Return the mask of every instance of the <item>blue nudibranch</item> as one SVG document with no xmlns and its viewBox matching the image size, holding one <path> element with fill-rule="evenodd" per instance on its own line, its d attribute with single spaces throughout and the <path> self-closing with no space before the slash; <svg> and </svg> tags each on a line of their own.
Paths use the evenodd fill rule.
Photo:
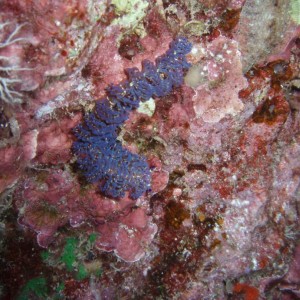
<svg viewBox="0 0 300 300">
<path fill-rule="evenodd" d="M 132 68 L 125 70 L 128 78 L 128 81 L 115 85 L 109 85 L 106 89 L 107 97 L 97 100 L 94 111 L 85 115 L 83 122 L 74 129 L 74 134 L 77 139 L 73 144 L 72 149 L 77 157 L 77 163 L 87 181 L 91 183 L 99 182 L 99 188 L 106 195 L 115 198 L 123 197 L 128 190 L 131 199 L 136 199 L 149 189 L 151 184 L 151 176 L 149 167 L 145 158 L 133 153 L 123 148 L 121 143 L 117 139 L 117 129 L 129 118 L 129 112 L 139 106 L 139 102 L 148 100 L 152 97 L 163 97 L 170 93 L 174 87 L 179 87 L 183 82 L 184 73 L 190 66 L 186 59 L 186 55 L 191 51 L 192 45 L 185 37 L 179 37 L 172 42 L 168 51 L 164 54 L 156 59 L 155 64 L 147 60 L 142 61 L 142 69 L 141 73 L 137 68 Z"/>
</svg>

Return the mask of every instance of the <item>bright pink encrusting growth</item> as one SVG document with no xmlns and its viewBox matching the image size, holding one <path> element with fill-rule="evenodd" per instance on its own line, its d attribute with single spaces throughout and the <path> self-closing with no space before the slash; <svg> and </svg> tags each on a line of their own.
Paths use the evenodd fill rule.
<svg viewBox="0 0 300 300">
<path fill-rule="evenodd" d="M 38 134 L 37 145 L 37 154 L 36 161 L 43 164 L 50 164 L 55 165 L 59 163 L 66 163 L 71 159 L 72 155 L 70 149 L 73 142 L 73 136 L 69 131 L 78 123 L 81 118 L 81 114 L 79 114 L 72 117 L 72 119 L 68 118 L 69 117 L 59 120 L 55 120 L 45 126 L 41 127 Z"/>
<path fill-rule="evenodd" d="M 18 180 L 24 171 L 26 167 L 30 165 L 31 160 L 35 158 L 36 154 L 38 130 L 32 130 L 23 135 L 15 146 L 8 146 L 0 149 L 0 167 L 1 171 L 0 178 L 0 193 L 6 189 L 15 185 Z"/>
<path fill-rule="evenodd" d="M 239 91 L 247 87 L 247 83 L 242 72 L 242 65 L 238 48 L 238 44 L 234 41 L 225 37 L 220 36 L 207 45 L 204 49 L 202 44 L 195 55 L 203 58 L 199 64 L 191 71 L 191 75 L 199 78 L 197 83 L 194 83 L 195 87 L 195 93 L 193 100 L 196 117 L 201 118 L 206 122 L 210 122 L 215 123 L 219 121 L 227 115 L 235 115 L 242 111 L 244 106 L 238 95 Z M 185 79 L 188 86 L 191 79 Z"/>
<path fill-rule="evenodd" d="M 38 233 L 37 238 L 39 245 L 46 248 L 53 240 L 54 235 L 58 228 L 64 225 L 68 222 L 68 211 L 75 209 L 75 204 L 78 203 L 79 198 L 78 197 L 79 187 L 74 185 L 72 178 L 69 173 L 58 170 L 48 171 L 47 169 L 44 180 L 39 180 L 38 176 L 24 179 L 21 186 L 26 186 L 25 190 L 20 192 L 17 190 L 16 199 L 17 197 L 17 207 L 23 212 L 19 217 L 19 221 L 20 223 L 29 227 Z M 70 200 L 74 201 L 73 204 Z"/>
<path fill-rule="evenodd" d="M 117 219 L 102 225 L 99 225 L 97 229 L 100 234 L 100 238 L 96 242 L 96 247 L 103 250 L 108 251 L 114 250 L 117 256 L 128 262 L 132 262 L 140 260 L 142 256 L 144 256 L 146 250 L 149 243 L 154 237 L 157 231 L 157 226 L 154 224 L 149 222 L 145 208 L 141 207 L 131 209 L 127 215 L 122 216 Z"/>
<path fill-rule="evenodd" d="M 15 196 L 17 200 L 16 204 L 18 208 L 22 212 L 19 216 L 19 223 L 33 229 L 37 234 L 37 238 L 38 244 L 42 247 L 47 247 L 54 241 L 57 230 L 63 226 L 69 224 L 75 228 L 82 226 L 90 232 L 98 233 L 98 237 L 96 241 L 96 246 L 100 249 L 107 251 L 113 251 L 122 259 L 130 262 L 138 260 L 144 255 L 148 245 L 153 238 L 157 230 L 156 225 L 152 223 L 152 218 L 146 215 L 147 203 L 143 201 L 140 204 L 139 208 L 134 208 L 132 200 L 127 197 L 117 201 L 106 198 L 96 193 L 92 190 L 81 194 L 79 185 L 70 174 L 69 172 L 60 170 L 46 170 L 44 171 L 39 171 L 35 177 L 27 178 L 21 182 L 20 187 L 26 186 L 26 190 L 21 190 L 17 189 Z M 85 228 L 87 223 L 91 224 L 93 228 Z"/>
<path fill-rule="evenodd" d="M 24 124 L 22 119 L 19 119 L 20 123 L 19 125 L 15 119 L 12 126 L 18 126 L 18 133 L 22 136 L 17 136 L 12 139 L 2 140 L 4 148 L 0 148 L 0 156 L 1 160 L 0 165 L 2 172 L 0 176 L 0 191 L 2 192 L 7 188 L 11 187 L 25 174 L 26 168 L 34 168 L 35 162 L 52 164 L 63 163 L 70 160 L 71 156 L 70 148 L 72 143 L 72 136 L 70 133 L 70 129 L 78 123 L 80 115 L 78 115 L 71 119 L 67 117 L 59 121 L 53 121 L 50 126 L 44 126 L 40 128 L 30 130 L 27 126 L 28 120 L 24 119 Z M 22 117 L 26 117 L 25 113 Z"/>
</svg>

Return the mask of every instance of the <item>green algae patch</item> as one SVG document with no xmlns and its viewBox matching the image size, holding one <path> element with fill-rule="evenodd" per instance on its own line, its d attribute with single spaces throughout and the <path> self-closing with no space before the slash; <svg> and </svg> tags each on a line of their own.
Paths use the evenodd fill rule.
<svg viewBox="0 0 300 300">
<path fill-rule="evenodd" d="M 209 32 L 209 30 L 208 26 L 205 22 L 196 20 L 192 20 L 194 21 L 187 22 L 184 26 L 184 30 L 186 33 L 187 34 L 196 36 L 200 36 L 204 34 Z"/>
<path fill-rule="evenodd" d="M 50 254 L 49 251 L 42 251 L 40 254 L 42 259 L 44 262 L 48 260 L 50 258 Z"/>
<path fill-rule="evenodd" d="M 38 298 L 39 299 L 46 299 L 48 294 L 48 290 L 47 286 L 46 279 L 42 277 L 38 277 L 32 279 L 28 281 L 24 287 L 22 289 L 20 294 L 17 298 L 17 300 L 25 300 Z"/>
<path fill-rule="evenodd" d="M 78 244 L 78 240 L 77 239 L 73 237 L 70 237 L 66 239 L 66 244 L 63 251 L 61 258 L 61 262 L 62 262 L 65 264 L 67 271 L 72 271 L 74 267 L 76 260 L 76 249 Z"/>
<path fill-rule="evenodd" d="M 111 2 L 115 7 L 115 11 L 118 17 L 111 23 L 114 25 L 118 25 L 123 28 L 129 29 L 133 29 L 141 36 L 145 35 L 145 31 L 141 23 L 141 22 L 146 15 L 146 11 L 149 5 L 148 1 L 142 0 L 112 0 Z"/>
<path fill-rule="evenodd" d="M 300 0 L 291 0 L 290 5 L 290 11 L 291 17 L 295 23 L 300 24 Z"/>
<path fill-rule="evenodd" d="M 90 234 L 90 235 L 88 239 L 88 242 L 93 245 L 95 242 L 98 236 L 98 234 L 97 233 L 94 233 Z"/>
<path fill-rule="evenodd" d="M 60 262 L 64 264 L 68 272 L 73 272 L 74 278 L 80 281 L 88 278 L 91 274 L 95 274 L 100 268 L 100 267 L 95 270 L 89 266 L 93 263 L 88 264 L 84 262 L 84 258 L 85 258 L 88 252 L 92 251 L 93 247 L 98 235 L 97 233 L 91 233 L 86 240 L 82 240 L 78 238 L 74 237 L 70 237 L 66 238 L 64 247 L 62 253 L 60 257 Z"/>
<path fill-rule="evenodd" d="M 89 274 L 84 265 L 82 264 L 80 264 L 78 268 L 77 274 L 76 275 L 76 279 L 81 281 L 82 280 L 83 280 L 89 276 Z"/>
</svg>

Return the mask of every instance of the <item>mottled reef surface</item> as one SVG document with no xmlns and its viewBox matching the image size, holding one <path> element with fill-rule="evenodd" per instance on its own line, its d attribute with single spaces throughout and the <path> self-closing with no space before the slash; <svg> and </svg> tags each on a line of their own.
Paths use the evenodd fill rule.
<svg viewBox="0 0 300 300">
<path fill-rule="evenodd" d="M 300 24 L 300 0 L 173 0 L 142 0 L 72 1 L 44 0 L 40 1 L 0 0 L 0 299 L 163 299 L 197 300 L 208 299 L 282 299 L 300 299 Z M 159 68 L 158 58 L 168 51 L 170 44 L 179 37 L 186 38 L 193 46 L 185 58 L 192 67 L 184 71 L 184 82 L 141 103 L 116 130 L 116 142 L 135 157 L 143 157 L 150 170 L 151 187 L 141 196 L 131 200 L 129 189 L 122 198 L 111 198 L 98 190 L 105 182 L 89 183 L 83 175 L 84 166 L 77 164 L 77 159 L 85 159 L 90 170 L 94 167 L 88 156 L 76 157 L 73 146 L 76 139 L 74 130 L 95 107 L 96 100 L 105 99 L 108 86 L 121 84 L 128 80 L 128 67 L 141 69 L 147 60 Z M 140 183 L 142 174 L 132 169 L 131 176 Z M 166 82 L 166 72 L 158 72 L 159 80 Z M 126 160 L 115 174 L 121 178 Z M 117 158 L 110 152 L 111 164 Z"/>
</svg>

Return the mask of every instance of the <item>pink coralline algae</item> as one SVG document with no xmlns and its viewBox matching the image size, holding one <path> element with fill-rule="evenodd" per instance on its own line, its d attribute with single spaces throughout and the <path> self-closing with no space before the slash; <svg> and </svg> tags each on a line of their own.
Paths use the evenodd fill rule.
<svg viewBox="0 0 300 300">
<path fill-rule="evenodd" d="M 120 1 L 15 1 L 1 1 L 0 24 L 0 220 L 2 278 L 0 298 L 103 299 L 211 299 L 296 299 L 299 295 L 299 268 L 300 104 L 300 57 L 299 20 L 294 17 L 296 1 L 211 0 L 207 1 L 160 1 L 130 0 L 125 7 Z M 127 79 L 125 70 L 132 67 L 142 71 L 142 61 L 154 62 L 167 51 L 171 42 L 182 35 L 193 45 L 186 58 L 191 66 L 184 79 L 184 83 L 158 97 L 154 96 L 126 115 L 127 120 L 115 129 L 116 141 L 126 151 L 144 157 L 150 176 L 148 191 L 133 201 L 128 190 L 118 200 L 103 194 L 94 183 L 89 183 L 80 172 L 72 145 L 77 140 L 73 130 L 95 111 L 95 103 L 107 95 L 105 88 L 111 84 L 123 84 Z M 37 289 L 32 282 L 40 283 Z"/>
<path fill-rule="evenodd" d="M 137 208 L 130 212 L 129 214 L 119 218 L 115 221 L 113 220 L 97 227 L 97 230 L 101 236 L 96 242 L 96 247 L 102 250 L 109 251 L 114 250 L 115 254 L 126 261 L 132 262 L 140 260 L 145 253 L 145 249 L 147 248 L 149 243 L 153 238 L 157 231 L 157 227 L 156 224 L 150 223 L 149 224 L 145 209 L 141 208 Z"/>
<path fill-rule="evenodd" d="M 32 130 L 32 131 L 25 133 L 15 146 L 8 146 L 4 148 L 0 149 L 0 166 L 1 170 L 0 181 L 0 192 L 2 192 L 6 189 L 14 185 L 18 180 L 25 169 L 29 164 L 32 159 L 36 157 L 37 139 L 38 134 L 37 130 Z"/>
<path fill-rule="evenodd" d="M 73 140 L 73 135 L 69 132 L 80 119 L 81 115 L 73 116 L 72 120 L 69 118 L 65 118 L 58 121 L 54 120 L 49 124 L 44 125 L 46 126 L 41 126 L 38 134 L 37 143 L 38 147 L 37 148 L 36 159 L 39 163 L 46 164 L 53 164 L 64 163 L 70 160 L 72 156 L 71 155 L 70 150 Z"/>
<path fill-rule="evenodd" d="M 40 246 L 47 247 L 52 240 L 53 236 L 57 229 L 67 223 L 68 219 L 68 213 L 78 201 L 78 188 L 74 187 L 72 179 L 68 173 L 60 170 L 44 174 L 45 178 L 41 183 L 38 177 L 35 177 L 24 179 L 23 185 L 27 188 L 19 194 L 18 189 L 16 197 L 18 198 L 16 205 L 24 212 L 19 217 L 19 222 L 35 230 L 38 234 L 37 239 Z M 74 204 L 69 201 L 74 200 Z"/>
<path fill-rule="evenodd" d="M 113 251 L 121 258 L 126 261 L 132 262 L 138 260 L 145 254 L 145 250 L 157 231 L 156 225 L 151 222 L 151 217 L 146 216 L 147 204 L 142 199 L 139 208 L 133 208 L 132 200 L 126 197 L 118 201 L 112 201 L 93 192 L 82 193 L 78 184 L 67 171 L 55 170 L 47 170 L 38 172 L 30 178 L 26 178 L 21 182 L 21 186 L 26 186 L 25 191 L 16 190 L 16 204 L 18 208 L 22 212 L 19 216 L 19 223 L 27 226 L 37 232 L 37 238 L 38 244 L 42 247 L 48 247 L 53 240 L 58 229 L 67 224 L 74 228 L 82 226 L 86 223 L 90 223 L 93 226 L 87 231 L 97 233 L 98 237 L 95 244 L 97 248 L 107 251 Z"/>
<path fill-rule="evenodd" d="M 237 43 L 225 37 L 219 36 L 205 47 L 202 45 L 194 50 L 197 50 L 196 57 L 201 61 L 192 68 L 186 78 L 186 83 L 195 87 L 195 95 L 193 96 L 194 110 L 197 117 L 201 117 L 206 122 L 210 122 L 214 123 L 218 122 L 227 115 L 235 115 L 242 111 L 244 107 L 243 103 L 239 98 L 238 92 L 247 87 L 247 82 L 242 73 L 242 65 Z"/>
</svg>

